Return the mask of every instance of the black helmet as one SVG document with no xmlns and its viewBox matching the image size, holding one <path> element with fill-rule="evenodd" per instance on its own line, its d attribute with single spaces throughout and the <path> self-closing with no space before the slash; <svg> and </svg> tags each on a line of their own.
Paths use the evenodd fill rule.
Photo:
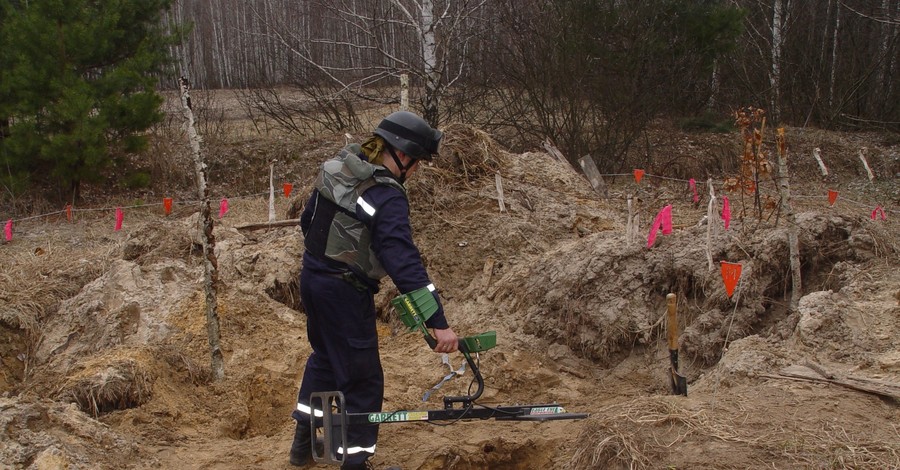
<svg viewBox="0 0 900 470">
<path fill-rule="evenodd" d="M 416 114 L 406 111 L 397 111 L 384 118 L 375 129 L 374 134 L 382 137 L 391 146 L 405 153 L 414 159 L 420 159 L 431 160 L 433 154 L 437 153 L 440 141 L 443 135 L 441 131 L 431 128 L 429 124 Z"/>
</svg>

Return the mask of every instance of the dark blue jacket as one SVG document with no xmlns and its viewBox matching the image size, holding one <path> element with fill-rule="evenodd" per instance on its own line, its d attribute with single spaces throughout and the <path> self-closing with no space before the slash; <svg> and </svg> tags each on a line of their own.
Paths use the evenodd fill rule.
<svg viewBox="0 0 900 470">
<path fill-rule="evenodd" d="M 356 218 L 366 224 L 372 236 L 372 248 L 387 273 L 401 293 L 408 293 L 431 284 L 427 271 L 424 266 L 420 253 L 413 241 L 409 215 L 409 204 L 407 198 L 396 188 L 380 184 L 372 187 L 363 194 L 363 199 L 377 210 L 372 218 L 357 205 Z M 346 272 L 349 268 L 338 268 L 306 251 L 303 260 L 303 268 L 322 273 L 335 274 Z M 315 189 L 302 213 L 300 221 L 301 228 L 305 234 L 311 225 L 318 194 Z M 438 304 L 438 310 L 425 324 L 431 328 L 443 329 L 448 327 L 438 293 L 435 289 L 433 293 Z M 366 276 L 356 275 L 359 280 L 367 284 L 374 294 L 378 290 L 378 283 Z"/>
</svg>

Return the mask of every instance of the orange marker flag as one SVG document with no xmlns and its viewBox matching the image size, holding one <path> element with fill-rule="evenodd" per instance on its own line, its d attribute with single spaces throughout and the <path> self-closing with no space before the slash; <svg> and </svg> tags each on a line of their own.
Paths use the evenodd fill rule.
<svg viewBox="0 0 900 470">
<path fill-rule="evenodd" d="M 721 274 L 725 287 L 726 292 L 730 299 L 733 294 L 741 275 L 742 265 L 737 263 L 733 263 L 722 261 L 721 264 Z"/>
<path fill-rule="evenodd" d="M 167 217 L 171 212 L 172 210 L 173 199 L 166 196 L 163 200 L 163 201 L 164 212 Z"/>
<path fill-rule="evenodd" d="M 115 218 L 116 218 L 114 231 L 118 231 L 121 230 L 124 216 L 123 209 L 122 211 L 121 207 L 117 207 L 116 210 L 115 214 Z"/>
<path fill-rule="evenodd" d="M 68 222 L 72 222 L 72 205 L 67 203 L 65 209 L 67 220 Z"/>
<path fill-rule="evenodd" d="M 291 192 L 293 187 L 292 183 L 285 183 L 284 182 L 283 187 L 284 194 L 286 198 L 290 197 Z"/>
<path fill-rule="evenodd" d="M 834 205 L 838 196 L 838 192 L 834 190 L 829 189 L 828 192 L 828 198 L 830 205 Z"/>
<path fill-rule="evenodd" d="M 10 242 L 12 239 L 12 230 L 13 220 L 9 219 L 5 225 L 5 238 L 6 242 Z"/>
<path fill-rule="evenodd" d="M 643 169 L 635 169 L 633 173 L 636 183 L 640 183 L 640 182 L 643 177 L 645 173 Z"/>
</svg>

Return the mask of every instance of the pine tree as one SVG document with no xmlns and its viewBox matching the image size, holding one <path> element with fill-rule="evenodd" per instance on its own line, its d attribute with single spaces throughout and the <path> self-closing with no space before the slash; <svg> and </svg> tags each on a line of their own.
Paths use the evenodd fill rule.
<svg viewBox="0 0 900 470">
<path fill-rule="evenodd" d="M 168 61 L 167 46 L 171 39 L 161 28 L 160 16 L 173 0 L 0 0 L 0 148 L 1 180 L 7 191 L 17 192 L 31 183 L 54 182 L 74 200 L 78 200 L 80 183 L 99 181 L 113 169 L 118 157 L 146 148 L 146 137 L 141 133 L 161 119 L 160 105 L 163 100 L 155 90 L 156 75 Z"/>
</svg>

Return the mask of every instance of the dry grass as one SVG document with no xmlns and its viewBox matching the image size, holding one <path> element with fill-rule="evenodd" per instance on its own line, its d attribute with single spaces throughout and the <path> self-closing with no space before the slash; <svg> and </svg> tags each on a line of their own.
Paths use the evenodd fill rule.
<svg viewBox="0 0 900 470">
<path fill-rule="evenodd" d="M 821 423 L 818 428 L 789 429 L 773 426 L 762 433 L 758 426 L 746 424 L 751 414 L 739 408 L 736 413 L 711 413 L 703 409 L 688 409 L 673 397 L 643 397 L 628 402 L 610 406 L 596 412 L 578 438 L 578 445 L 572 461 L 572 469 L 625 468 L 634 470 L 659 468 L 660 462 L 671 461 L 679 444 L 686 441 L 730 443 L 736 452 L 758 453 L 763 461 L 774 455 L 787 467 L 880 469 L 900 467 L 900 429 L 894 425 L 892 440 L 880 440 L 876 437 L 850 434 L 845 428 L 834 423 Z M 738 460 L 722 461 L 723 466 L 733 466 Z M 696 444 L 692 443 L 685 448 L 696 449 Z"/>
<path fill-rule="evenodd" d="M 441 143 L 440 156 L 435 159 L 433 165 L 426 167 L 422 173 L 411 180 L 409 186 L 412 191 L 428 188 L 425 192 L 429 195 L 473 189 L 471 183 L 486 178 L 493 178 L 503 165 L 505 153 L 493 139 L 486 133 L 473 127 L 460 124 L 454 124 L 444 129 L 445 135 Z M 427 195 L 418 195 L 417 200 L 430 199 Z"/>
<path fill-rule="evenodd" d="M 472 194 L 477 193 L 479 188 L 494 180 L 496 174 L 505 164 L 506 152 L 486 133 L 473 127 L 461 124 L 453 124 L 442 129 L 445 137 L 441 141 L 440 156 L 434 159 L 434 164 L 423 168 L 407 184 L 413 204 L 414 211 L 428 213 L 429 217 L 424 218 L 424 222 L 439 220 L 450 225 L 458 227 L 462 224 L 472 223 L 472 219 L 452 221 L 444 219 L 440 214 L 454 213 L 451 209 L 460 202 L 458 195 L 468 193 Z"/>
<path fill-rule="evenodd" d="M 103 353 L 83 362 L 80 369 L 71 374 L 55 394 L 57 399 L 71 401 L 77 404 L 81 410 L 95 417 L 107 412 L 137 407 L 149 401 L 152 395 L 152 386 L 154 379 L 147 368 L 152 362 L 150 355 L 142 350 L 119 349 Z"/>
<path fill-rule="evenodd" d="M 27 345 L 26 374 L 31 370 L 33 353 L 41 339 L 41 323 L 58 308 L 60 302 L 75 295 L 85 285 L 101 275 L 115 258 L 112 254 L 118 249 L 118 241 L 103 234 L 89 222 L 70 224 L 63 221 L 49 226 L 44 220 L 34 224 L 22 223 L 22 231 L 4 251 L 6 259 L 4 270 L 0 274 L 0 323 L 24 331 Z M 39 232 L 28 233 L 36 226 L 46 227 Z"/>
</svg>

